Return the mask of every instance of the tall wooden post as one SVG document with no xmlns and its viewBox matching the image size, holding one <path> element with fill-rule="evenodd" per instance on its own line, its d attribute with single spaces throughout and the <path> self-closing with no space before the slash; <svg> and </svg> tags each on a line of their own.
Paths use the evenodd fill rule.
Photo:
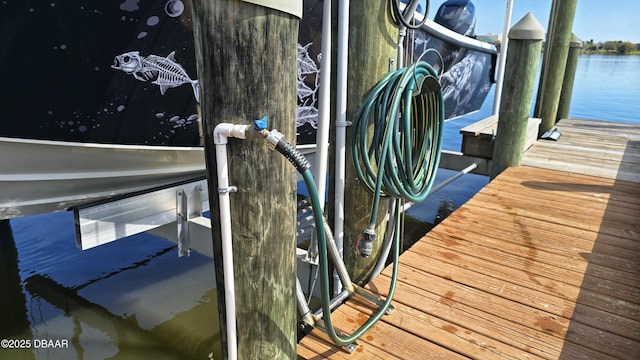
<svg viewBox="0 0 640 360">
<path fill-rule="evenodd" d="M 388 3 L 384 1 L 351 1 L 349 12 L 349 71 L 347 76 L 348 88 L 347 120 L 353 119 L 366 95 L 384 75 L 390 71 L 390 63 L 397 55 L 398 28 L 393 25 L 389 16 Z M 345 196 L 344 259 L 353 281 L 357 283 L 365 282 L 372 271 L 381 249 L 381 243 L 382 235 L 386 229 L 386 223 L 382 221 L 385 212 L 384 203 L 382 203 L 376 231 L 378 235 L 378 241 L 374 243 L 372 255 L 367 258 L 362 258 L 356 249 L 357 239 L 362 233 L 369 221 L 372 202 L 372 196 L 359 182 L 352 163 L 351 138 L 351 128 L 347 131 L 346 154 L 347 161 L 345 183 Z"/>
<path fill-rule="evenodd" d="M 513 26 L 509 33 L 509 47 L 507 53 L 503 93 L 510 95 L 503 98 L 500 107 L 498 124 L 494 147 L 492 171 L 492 177 L 496 176 L 507 167 L 520 165 L 524 146 L 536 72 L 544 35 L 544 29 L 530 12 L 526 16 Z"/>
<path fill-rule="evenodd" d="M 540 82 L 535 109 L 535 116 L 542 119 L 539 131 L 539 135 L 551 129 L 556 124 L 558 106 L 560 97 L 571 37 L 576 8 L 578 0 L 553 0 L 551 15 L 549 22 L 549 26 L 545 48 L 543 65 L 541 73 Z"/>
<path fill-rule="evenodd" d="M 568 118 L 569 114 L 573 88 L 579 56 L 583 47 L 583 42 L 574 34 L 572 34 L 565 71 L 559 103 L 557 115 L 557 121 L 564 118 Z"/>
<path fill-rule="evenodd" d="M 226 323 L 220 235 L 215 153 L 212 136 L 214 128 L 218 123 L 250 124 L 252 120 L 269 116 L 269 128 L 277 129 L 290 141 L 294 141 L 296 134 L 296 71 L 298 24 L 300 13 L 293 15 L 286 8 L 302 8 L 301 1 L 280 2 L 225 0 L 193 0 L 193 13 L 197 63 L 200 82 L 206 161 L 208 171 L 214 253 L 223 345 L 226 354 Z M 296 182 L 295 169 L 280 154 L 271 151 L 260 141 L 228 139 L 228 164 L 230 185 L 237 187 L 237 192 L 230 194 L 237 325 L 238 359 L 296 359 L 296 307 L 295 296 L 296 263 L 295 252 Z M 276 9 L 255 4 L 257 3 L 281 7 Z"/>
</svg>

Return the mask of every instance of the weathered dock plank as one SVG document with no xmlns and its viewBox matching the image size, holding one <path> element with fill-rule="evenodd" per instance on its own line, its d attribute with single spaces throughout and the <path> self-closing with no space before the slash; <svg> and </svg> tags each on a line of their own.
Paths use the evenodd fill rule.
<svg viewBox="0 0 640 360">
<path fill-rule="evenodd" d="M 558 141 L 540 140 L 524 154 L 522 165 L 566 171 L 635 182 L 640 182 L 640 172 L 636 169 L 640 168 L 640 124 L 574 119 L 563 119 L 554 127 L 563 134 Z"/>
</svg>

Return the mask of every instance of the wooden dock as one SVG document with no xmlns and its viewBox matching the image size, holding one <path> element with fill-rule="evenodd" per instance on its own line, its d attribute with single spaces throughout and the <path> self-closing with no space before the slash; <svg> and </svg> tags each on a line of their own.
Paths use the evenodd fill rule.
<svg viewBox="0 0 640 360">
<path fill-rule="evenodd" d="M 589 120 L 565 119 L 558 123 L 556 127 L 562 134 L 559 141 L 538 141 L 535 146 L 527 151 L 523 160 L 524 165 L 571 172 L 627 181 L 640 182 L 640 128 L 639 124 L 623 123 L 617 123 Z"/>
<path fill-rule="evenodd" d="M 559 141 L 539 141 L 525 155 L 524 166 L 508 169 L 402 255 L 393 313 L 386 316 L 359 340 L 360 345 L 352 355 L 332 344 L 326 335 L 316 329 L 298 344 L 298 356 L 307 359 L 452 359 L 465 358 L 488 359 L 640 359 L 640 125 L 570 120 L 564 120 L 557 125 L 563 135 Z M 335 326 L 349 334 L 365 322 L 372 310 L 355 298 L 340 306 L 332 315 Z M 384 297 L 389 285 L 391 268 L 387 269 L 367 287 Z"/>
</svg>

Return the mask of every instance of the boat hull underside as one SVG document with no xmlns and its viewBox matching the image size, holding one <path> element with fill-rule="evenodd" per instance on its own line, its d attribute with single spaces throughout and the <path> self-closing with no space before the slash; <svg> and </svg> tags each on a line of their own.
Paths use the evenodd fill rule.
<svg viewBox="0 0 640 360">
<path fill-rule="evenodd" d="M 205 176 L 204 152 L 202 148 L 186 147 L 123 146 L 0 138 L 0 151 L 3 155 L 0 167 L 4 170 L 0 177 L 0 219 L 12 218 L 67 209 L 71 207 L 125 194 Z"/>
</svg>

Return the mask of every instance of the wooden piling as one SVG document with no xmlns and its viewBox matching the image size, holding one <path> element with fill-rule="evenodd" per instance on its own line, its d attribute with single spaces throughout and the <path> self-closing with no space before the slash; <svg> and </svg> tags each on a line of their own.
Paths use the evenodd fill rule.
<svg viewBox="0 0 640 360">
<path fill-rule="evenodd" d="M 390 19 L 387 1 L 351 1 L 349 13 L 349 58 L 347 120 L 353 119 L 366 95 L 390 70 L 390 64 L 397 54 L 398 29 Z M 359 181 L 351 161 L 352 157 L 352 128 L 347 128 L 346 155 L 347 162 L 345 184 L 345 195 L 344 260 L 353 281 L 361 284 L 367 280 L 374 267 L 381 248 L 382 238 L 386 228 L 386 223 L 383 219 L 386 212 L 385 203 L 381 203 L 381 209 L 376 228 L 377 240 L 374 244 L 372 255 L 364 259 L 356 249 L 357 240 L 368 224 L 372 203 L 372 196 Z"/>
<path fill-rule="evenodd" d="M 569 117 L 570 107 L 578 60 L 579 56 L 583 47 L 583 42 L 574 34 L 572 34 L 565 70 L 564 76 L 557 114 L 556 121 Z"/>
<path fill-rule="evenodd" d="M 540 79 L 540 83 L 537 96 L 535 108 L 535 117 L 542 119 L 539 132 L 539 135 L 553 128 L 556 122 L 559 100 L 563 82 L 576 8 L 577 0 L 553 0 L 548 32 L 545 47 L 543 64 Z"/>
<path fill-rule="evenodd" d="M 256 4 L 266 1 L 209 0 L 197 0 L 192 3 L 196 54 L 200 85 L 206 161 L 208 172 L 214 255 L 224 358 L 226 358 L 226 326 L 222 258 L 215 155 L 212 136 L 214 127 L 219 123 L 249 124 L 265 115 L 269 117 L 268 127 L 279 130 L 290 142 L 296 141 L 296 70 L 298 26 L 299 17 L 287 12 Z M 296 322 L 297 318 L 295 296 L 296 262 L 295 253 L 296 181 L 295 170 L 282 155 L 271 151 L 262 142 L 228 139 L 228 164 L 230 185 L 237 187 L 237 192 L 231 194 L 231 211 L 233 242 L 237 327 L 238 359 L 294 359 L 296 355 Z M 295 2 L 301 10 L 301 1 L 271 2 L 272 6 L 291 7 Z"/>
<path fill-rule="evenodd" d="M 517 23 L 513 26 L 509 33 L 509 46 L 506 59 L 505 77 L 503 84 L 503 93 L 510 95 L 502 99 L 499 112 L 499 117 L 493 155 L 492 179 L 509 166 L 518 166 L 521 162 L 531 104 L 536 72 L 544 35 L 544 29 L 530 12 Z"/>
</svg>

